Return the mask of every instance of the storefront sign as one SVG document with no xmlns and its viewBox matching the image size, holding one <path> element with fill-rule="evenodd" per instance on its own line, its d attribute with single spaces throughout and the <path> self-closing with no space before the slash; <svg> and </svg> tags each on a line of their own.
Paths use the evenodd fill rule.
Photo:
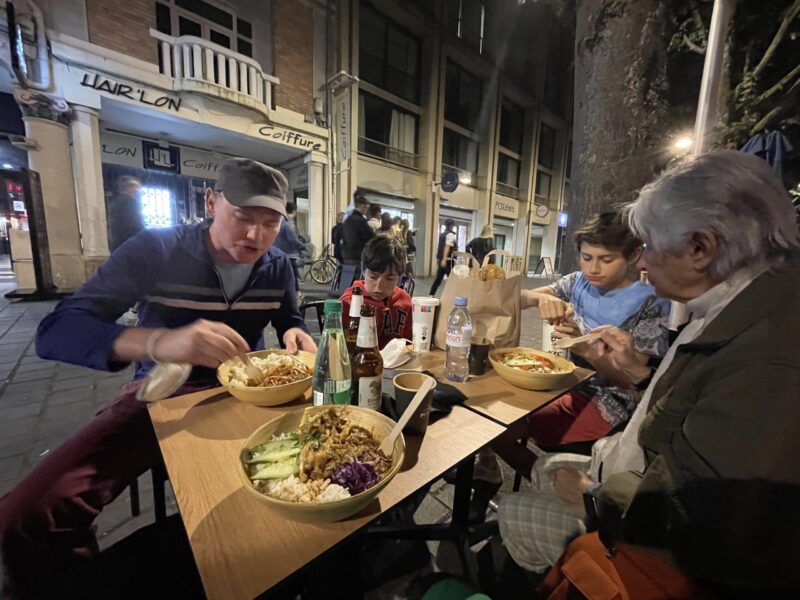
<svg viewBox="0 0 800 600">
<path fill-rule="evenodd" d="M 136 102 L 172 111 L 179 112 L 181 101 L 179 97 L 168 95 L 162 95 L 159 91 L 128 84 L 94 73 L 85 73 L 80 83 L 83 86 L 111 96 L 123 97 Z"/>
<path fill-rule="evenodd" d="M 218 157 L 211 153 L 185 147 L 181 147 L 181 158 L 180 173 L 189 176 L 217 180 L 222 163 L 226 157 Z"/>
<path fill-rule="evenodd" d="M 142 142 L 144 163 L 144 168 L 174 173 L 180 173 L 180 149 L 176 146 L 171 145 L 164 147 L 154 142 L 143 140 Z"/>
<path fill-rule="evenodd" d="M 504 217 L 517 220 L 519 208 L 519 203 L 514 201 L 510 201 L 499 199 L 495 199 L 495 216 Z"/>
<path fill-rule="evenodd" d="M 26 212 L 24 201 L 17 200 L 13 200 L 13 210 L 17 212 Z"/>
<path fill-rule="evenodd" d="M 350 139 L 351 132 L 350 121 L 350 107 L 351 97 L 350 88 L 346 87 L 335 96 L 334 100 L 333 115 L 335 127 L 336 139 L 336 160 L 342 162 L 350 159 L 351 146 Z"/>
<path fill-rule="evenodd" d="M 142 152 L 140 141 L 138 139 L 106 132 L 102 132 L 101 137 L 101 144 L 102 162 L 138 168 L 142 168 L 143 165 L 141 156 Z"/>
<path fill-rule="evenodd" d="M 322 148 L 322 143 L 316 140 L 297 132 L 269 125 L 263 125 L 258 130 L 259 134 L 268 139 L 278 141 L 292 146 L 310 151 L 320 151 Z"/>
</svg>

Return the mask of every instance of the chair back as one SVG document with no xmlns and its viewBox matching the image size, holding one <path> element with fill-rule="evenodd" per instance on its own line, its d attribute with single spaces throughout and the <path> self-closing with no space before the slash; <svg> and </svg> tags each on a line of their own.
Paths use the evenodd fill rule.
<svg viewBox="0 0 800 600">
<path fill-rule="evenodd" d="M 409 296 L 413 297 L 415 286 L 415 281 L 413 277 L 409 274 L 404 274 L 398 281 L 397 285 L 403 289 Z"/>
<path fill-rule="evenodd" d="M 332 298 L 340 298 L 343 293 L 360 277 L 361 273 L 360 266 L 356 265 L 340 265 L 337 270 L 331 283 L 331 287 L 327 297 Z"/>
</svg>

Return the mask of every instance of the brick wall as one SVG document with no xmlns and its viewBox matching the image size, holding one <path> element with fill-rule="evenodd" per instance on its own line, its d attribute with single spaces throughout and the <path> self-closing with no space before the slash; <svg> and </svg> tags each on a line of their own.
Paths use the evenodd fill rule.
<svg viewBox="0 0 800 600">
<path fill-rule="evenodd" d="M 280 84 L 275 89 L 275 100 L 277 105 L 304 114 L 313 112 L 313 10 L 296 0 L 274 0 L 272 12 L 272 27 L 274 38 L 274 54 L 275 76 L 280 79 Z"/>
<path fill-rule="evenodd" d="M 155 2 L 151 0 L 86 0 L 88 28 L 90 42 L 151 63 L 157 63 L 157 42 L 149 33 L 150 27 L 155 28 Z"/>
</svg>

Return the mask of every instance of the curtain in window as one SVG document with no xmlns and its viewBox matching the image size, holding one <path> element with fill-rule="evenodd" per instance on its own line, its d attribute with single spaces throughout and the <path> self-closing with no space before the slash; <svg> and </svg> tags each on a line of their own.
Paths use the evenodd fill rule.
<svg viewBox="0 0 800 600">
<path fill-rule="evenodd" d="M 415 120 L 413 116 L 396 110 L 392 110 L 390 127 L 389 146 L 410 154 L 415 154 Z"/>
</svg>

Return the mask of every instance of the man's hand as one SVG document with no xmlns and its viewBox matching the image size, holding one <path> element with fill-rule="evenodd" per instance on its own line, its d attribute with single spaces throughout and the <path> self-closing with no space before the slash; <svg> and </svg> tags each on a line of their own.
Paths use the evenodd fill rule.
<svg viewBox="0 0 800 600">
<path fill-rule="evenodd" d="M 552 325 L 559 325 L 567 321 L 574 313 L 572 305 L 556 297 L 546 294 L 540 294 L 538 301 L 538 309 L 543 319 Z"/>
<path fill-rule="evenodd" d="M 213 321 L 199 320 L 186 326 L 170 330 L 161 335 L 158 339 L 153 350 L 153 354 L 159 361 L 173 363 L 185 363 L 213 368 L 217 367 L 220 363 L 250 351 L 249 345 L 237 332 L 225 324 Z"/>
<path fill-rule="evenodd" d="M 646 366 L 649 357 L 635 350 L 633 337 L 631 333 L 612 326 L 602 326 L 592 331 L 602 333 L 602 337 L 591 344 L 597 347 L 603 356 L 607 356 L 612 366 L 623 373 L 633 382 L 637 382 L 646 378 L 650 373 L 651 369 Z"/>
<path fill-rule="evenodd" d="M 298 350 L 303 350 L 312 353 L 316 353 L 317 349 L 312 337 L 299 327 L 294 327 L 286 331 L 283 336 L 283 340 L 286 350 L 291 354 L 296 354 Z"/>
<path fill-rule="evenodd" d="M 447 265 L 447 259 L 442 259 L 440 262 L 440 267 L 444 269 Z"/>
<path fill-rule="evenodd" d="M 567 504 L 578 507 L 583 507 L 583 493 L 591 486 L 593 482 L 586 473 L 570 467 L 563 467 L 549 471 L 549 476 L 553 482 L 555 491 L 563 501 Z"/>
</svg>

